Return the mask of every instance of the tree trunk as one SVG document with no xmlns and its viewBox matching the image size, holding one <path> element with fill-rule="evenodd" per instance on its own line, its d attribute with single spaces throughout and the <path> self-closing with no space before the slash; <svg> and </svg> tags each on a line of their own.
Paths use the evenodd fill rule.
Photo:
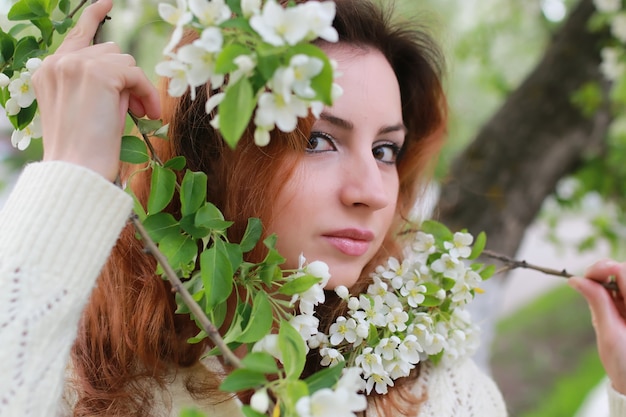
<svg viewBox="0 0 626 417">
<path fill-rule="evenodd" d="M 599 70 L 602 41 L 606 39 L 607 33 L 591 33 L 587 28 L 587 23 L 594 10 L 591 0 L 582 0 L 555 34 L 542 59 L 535 69 L 509 97 L 500 109 L 483 127 L 473 142 L 453 163 L 449 177 L 443 185 L 435 216 L 454 231 L 466 227 L 473 235 L 484 230 L 488 238 L 487 248 L 509 255 L 515 255 L 527 227 L 536 216 L 544 200 L 555 188 L 556 183 L 580 165 L 587 153 L 603 151 L 608 126 L 611 120 L 607 95 L 608 87 Z M 592 116 L 585 116 L 571 101 L 572 95 L 588 82 L 598 83 L 604 91 L 604 102 Z"/>
</svg>

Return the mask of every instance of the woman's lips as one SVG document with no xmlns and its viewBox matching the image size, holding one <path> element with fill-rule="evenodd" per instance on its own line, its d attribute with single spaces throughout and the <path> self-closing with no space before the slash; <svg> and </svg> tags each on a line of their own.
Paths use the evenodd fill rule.
<svg viewBox="0 0 626 417">
<path fill-rule="evenodd" d="M 363 256 L 369 249 L 371 242 L 374 238 L 373 232 L 354 229 L 346 229 L 344 230 L 336 231 L 323 236 L 328 242 L 345 255 L 352 256 Z"/>
</svg>

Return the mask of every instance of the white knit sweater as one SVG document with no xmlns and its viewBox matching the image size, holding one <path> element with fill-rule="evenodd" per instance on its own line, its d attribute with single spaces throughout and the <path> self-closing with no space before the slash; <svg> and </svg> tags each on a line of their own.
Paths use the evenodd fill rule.
<svg viewBox="0 0 626 417">
<path fill-rule="evenodd" d="M 97 278 L 132 208 L 132 200 L 128 195 L 98 175 L 84 168 L 62 162 L 48 162 L 28 165 L 0 213 L 0 417 L 46 417 L 61 414 L 65 370 L 68 363 L 70 348 L 76 336 L 79 318 Z M 426 401 L 420 406 L 419 417 L 506 417 L 506 410 L 500 393 L 491 379 L 486 376 L 469 360 L 450 366 L 424 365 L 412 390 L 419 396 L 425 395 Z M 183 387 L 185 373 L 203 371 L 196 367 L 181 371 L 159 398 L 164 398 L 155 405 L 154 415 L 176 416 L 180 407 L 195 403 Z M 237 417 L 241 415 L 237 401 L 231 400 L 214 407 L 198 404 L 212 416 Z M 626 416 L 626 397 L 609 388 L 610 417 Z M 372 408 L 367 415 L 377 415 Z"/>
</svg>

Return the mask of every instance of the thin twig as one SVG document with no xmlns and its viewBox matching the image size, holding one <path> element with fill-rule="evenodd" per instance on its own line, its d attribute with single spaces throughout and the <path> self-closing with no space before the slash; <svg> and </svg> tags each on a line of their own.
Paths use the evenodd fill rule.
<svg viewBox="0 0 626 417">
<path fill-rule="evenodd" d="M 221 352 L 226 362 L 236 368 L 241 368 L 241 363 L 239 359 L 228 347 L 219 333 L 218 329 L 210 322 L 205 313 L 185 287 L 170 265 L 167 259 L 157 247 L 153 240 L 151 239 L 143 225 L 135 214 L 132 214 L 131 220 L 135 228 L 142 238 L 146 248 L 162 267 L 174 290 L 180 294 L 184 302 L 201 325 L 202 330 L 204 330 L 215 345 Z"/>
<path fill-rule="evenodd" d="M 141 134 L 145 143 L 149 150 L 151 154 L 151 158 L 155 161 L 160 165 L 162 166 L 164 164 L 158 156 L 148 136 L 148 135 L 140 131 Z M 137 117 L 133 115 L 129 110 L 128 114 L 138 128 L 139 130 L 139 121 Z"/>
<path fill-rule="evenodd" d="M 518 268 L 522 268 L 535 270 L 545 274 L 567 278 L 575 276 L 564 269 L 560 270 L 542 267 L 537 265 L 530 264 L 524 260 L 517 260 L 505 255 L 488 250 L 484 250 L 481 254 L 487 257 L 501 261 L 506 265 L 506 270 L 510 270 Z M 603 282 L 597 282 L 610 291 L 619 291 L 619 287 L 615 281 Z M 499 270 L 500 273 L 505 271 Z"/>
<path fill-rule="evenodd" d="M 72 19 L 77 12 L 87 3 L 87 0 L 81 0 L 79 4 L 66 16 L 71 19 Z M 92 0 L 92 2 L 93 4 L 93 0 Z"/>
</svg>

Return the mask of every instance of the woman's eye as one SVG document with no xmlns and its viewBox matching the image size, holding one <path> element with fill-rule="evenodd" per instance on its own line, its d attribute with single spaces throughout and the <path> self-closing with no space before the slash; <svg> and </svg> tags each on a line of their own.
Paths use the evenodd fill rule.
<svg viewBox="0 0 626 417">
<path fill-rule="evenodd" d="M 331 151 L 335 151 L 336 149 L 333 138 L 326 134 L 322 132 L 312 132 L 307 144 L 307 152 L 314 153 L 318 153 Z"/>
<path fill-rule="evenodd" d="M 392 143 L 388 143 L 377 146 L 372 149 L 372 152 L 375 158 L 376 159 L 384 163 L 391 164 L 395 164 L 401 148 L 397 145 Z"/>
</svg>

